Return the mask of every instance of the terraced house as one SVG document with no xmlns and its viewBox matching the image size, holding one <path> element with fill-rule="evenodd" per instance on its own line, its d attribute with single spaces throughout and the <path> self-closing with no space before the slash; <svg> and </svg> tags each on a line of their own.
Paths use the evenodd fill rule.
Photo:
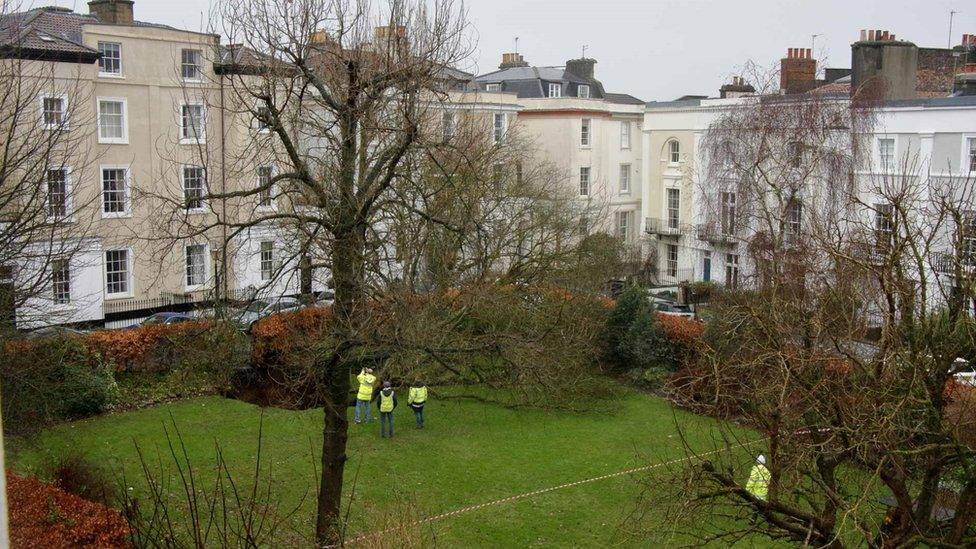
<svg viewBox="0 0 976 549">
<path fill-rule="evenodd" d="M 8 307 L 19 327 L 76 323 L 125 325 L 160 309 L 197 307 L 223 296 L 271 296 L 323 291 L 330 283 L 329 269 L 312 269 L 294 256 L 289 234 L 272 223 L 247 224 L 248 218 L 271 217 L 276 210 L 295 207 L 292 194 L 276 187 L 246 198 L 211 200 L 208 195 L 262 187 L 276 174 L 275 156 L 266 125 L 255 114 L 255 106 L 231 87 L 229 75 L 245 74 L 257 64 L 255 54 L 235 44 L 221 45 L 219 36 L 136 20 L 134 0 L 92 0 L 87 15 L 58 7 L 44 7 L 5 16 L 0 27 L 0 52 L 17 72 L 39 83 L 28 110 L 42 130 L 61 136 L 41 186 L 57 222 L 59 238 L 72 243 L 31 259 L 4 266 L 4 277 L 30 279 L 29 297 Z M 466 85 L 473 75 L 445 68 L 445 78 L 455 81 L 444 109 L 444 132 L 473 116 L 502 136 L 520 109 L 512 95 L 483 93 Z"/>
</svg>

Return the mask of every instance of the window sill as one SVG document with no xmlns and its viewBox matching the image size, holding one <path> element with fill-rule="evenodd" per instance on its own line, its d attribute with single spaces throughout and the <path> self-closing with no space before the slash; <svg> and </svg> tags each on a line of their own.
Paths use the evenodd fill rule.
<svg viewBox="0 0 976 549">
<path fill-rule="evenodd" d="M 591 145 L 580 145 L 580 149 L 584 150 L 588 150 L 592 148 Z"/>
<path fill-rule="evenodd" d="M 71 127 L 66 124 L 44 124 L 43 130 L 51 132 L 56 131 L 69 131 Z"/>
<path fill-rule="evenodd" d="M 184 210 L 187 215 L 200 215 L 205 214 L 210 211 L 205 206 L 200 208 L 186 209 Z"/>
<path fill-rule="evenodd" d="M 102 212 L 102 219 L 118 219 L 131 218 L 133 213 L 129 212 Z"/>
<path fill-rule="evenodd" d="M 104 300 L 107 301 L 114 301 L 128 299 L 132 299 L 135 295 L 131 292 L 126 293 L 112 293 L 114 294 L 105 293 Z"/>
<path fill-rule="evenodd" d="M 179 141 L 179 145 L 206 145 L 206 138 L 199 139 L 189 138 L 185 138 L 181 137 Z"/>
<path fill-rule="evenodd" d="M 121 145 L 128 145 L 129 143 L 127 138 L 122 139 L 112 138 L 98 138 L 98 144 Z"/>
<path fill-rule="evenodd" d="M 124 80 L 125 76 L 121 74 L 111 73 L 107 73 L 99 72 L 97 77 L 102 78 L 120 80 Z"/>
<path fill-rule="evenodd" d="M 57 223 L 72 224 L 76 221 L 73 215 L 57 216 L 47 216 L 46 221 L 50 223 Z"/>
</svg>

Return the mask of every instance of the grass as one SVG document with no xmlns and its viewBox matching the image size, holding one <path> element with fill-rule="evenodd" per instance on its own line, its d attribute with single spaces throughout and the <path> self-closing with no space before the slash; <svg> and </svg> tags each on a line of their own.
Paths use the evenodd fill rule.
<svg viewBox="0 0 976 549">
<path fill-rule="evenodd" d="M 676 428 L 680 424 L 692 447 L 705 451 L 714 445 L 718 424 L 713 420 L 675 411 L 663 400 L 631 392 L 613 404 L 613 413 L 599 412 L 579 413 L 515 410 L 471 400 L 438 398 L 436 392 L 427 406 L 427 429 L 415 430 L 411 410 L 403 403 L 396 411 L 397 435 L 393 440 L 379 439 L 379 424 L 351 425 L 345 494 L 350 501 L 350 533 L 376 531 L 403 517 L 417 518 L 635 467 L 685 457 Z M 138 495 L 143 489 L 136 444 L 152 462 L 160 458 L 172 481 L 176 479 L 163 432 L 175 423 L 183 437 L 191 462 L 203 479 L 211 478 L 218 443 L 236 479 L 253 479 L 259 426 L 264 421 L 264 464 L 271 467 L 275 494 L 281 498 L 279 509 L 298 508 L 291 525 L 301 534 L 311 533 L 314 513 L 315 468 L 321 439 L 321 410 L 295 411 L 268 409 L 218 397 L 201 397 L 147 409 L 88 419 L 50 429 L 29 442 L 16 440 L 11 453 L 14 470 L 35 474 L 52 456 L 75 452 L 124 472 Z M 428 525 L 423 533 L 440 546 L 489 547 L 653 546 L 672 545 L 680 541 L 663 522 L 662 510 L 642 508 L 650 519 L 662 519 L 652 528 L 639 528 L 646 523 L 633 518 L 647 475 L 624 475 L 465 513 Z M 650 483 L 653 489 L 667 490 L 671 487 Z"/>
</svg>

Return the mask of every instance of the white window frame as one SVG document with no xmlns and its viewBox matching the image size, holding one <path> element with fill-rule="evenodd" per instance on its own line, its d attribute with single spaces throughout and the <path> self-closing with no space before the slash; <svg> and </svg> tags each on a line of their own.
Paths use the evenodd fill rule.
<svg viewBox="0 0 976 549">
<path fill-rule="evenodd" d="M 258 199 L 257 208 L 259 210 L 274 210 L 276 205 L 275 202 L 275 191 L 276 185 L 272 185 L 267 189 L 268 197 L 268 204 L 263 204 L 264 200 L 262 200 L 261 191 L 258 191 L 257 195 Z M 254 176 L 257 180 L 256 189 L 260 189 L 264 182 L 260 180 L 262 177 L 261 170 L 268 169 L 268 180 L 274 179 L 276 171 L 273 164 L 266 164 L 256 168 Z"/>
<path fill-rule="evenodd" d="M 191 291 L 198 290 L 205 287 L 208 281 L 210 270 L 210 257 L 209 244 L 205 242 L 192 242 L 184 244 L 184 263 L 183 280 L 186 291 Z M 194 284 L 190 284 L 190 266 L 189 261 L 190 257 L 189 250 L 191 248 L 202 247 L 202 257 L 203 263 L 201 273 L 202 280 L 198 283 Z"/>
<path fill-rule="evenodd" d="M 69 109 L 69 102 L 67 94 L 61 93 L 47 93 L 41 95 L 39 99 L 41 122 L 44 129 L 49 131 L 56 130 L 66 130 L 70 128 Z M 45 101 L 49 99 L 57 99 L 61 100 L 61 117 L 62 121 L 59 123 L 50 123 L 46 122 L 46 117 L 47 111 L 45 107 Z"/>
<path fill-rule="evenodd" d="M 803 201 L 796 199 L 787 204 L 785 217 L 786 241 L 790 244 L 794 244 L 798 242 L 802 234 L 803 220 Z"/>
<path fill-rule="evenodd" d="M 669 187 L 665 189 L 665 210 L 667 227 L 672 230 L 676 230 L 680 228 L 681 218 L 680 207 L 681 209 L 681 189 L 677 187 Z M 676 198 L 676 203 L 672 205 L 672 197 Z"/>
<path fill-rule="evenodd" d="M 667 149 L 666 152 L 668 164 L 674 166 L 680 163 L 681 150 L 680 143 L 677 139 L 673 138 L 668 140 L 666 145 Z"/>
<path fill-rule="evenodd" d="M 737 233 L 738 197 L 736 191 L 720 191 L 720 225 L 719 229 L 724 236 L 732 236 Z"/>
<path fill-rule="evenodd" d="M 671 278 L 678 278 L 679 250 L 678 245 L 669 243 L 670 244 L 666 244 L 666 275 Z"/>
<path fill-rule="evenodd" d="M 624 243 L 630 243 L 632 238 L 632 219 L 631 219 L 633 212 L 631 209 L 626 211 L 620 211 L 616 212 L 615 234 L 619 238 L 621 238 Z"/>
<path fill-rule="evenodd" d="M 507 131 L 507 115 L 503 113 L 494 113 L 493 118 L 493 140 L 496 145 L 504 142 Z M 498 124 L 500 120 L 502 124 Z"/>
<path fill-rule="evenodd" d="M 201 82 L 203 78 L 203 53 L 202 49 L 194 48 L 182 48 L 180 54 L 180 65 L 181 77 L 184 82 Z M 190 64 L 186 63 L 185 54 L 188 52 L 193 52 L 196 57 L 196 63 Z M 185 73 L 185 69 L 190 66 L 195 67 L 196 77 L 187 77 Z"/>
<path fill-rule="evenodd" d="M 562 86 L 560 83 L 548 83 L 548 92 L 547 97 L 552 98 L 561 98 Z"/>
<path fill-rule="evenodd" d="M 103 292 L 106 299 L 122 299 L 134 297 L 133 249 L 130 247 L 117 248 L 105 249 L 102 253 L 103 277 Z M 109 293 L 108 268 L 108 259 L 107 257 L 110 252 L 118 252 L 121 251 L 126 252 L 126 292 Z"/>
<path fill-rule="evenodd" d="M 178 110 L 178 115 L 180 134 L 179 144 L 183 145 L 191 145 L 206 144 L 207 128 L 207 110 L 206 105 L 202 102 L 197 101 L 193 102 L 186 102 L 181 104 Z M 190 107 L 199 107 L 200 111 L 200 127 L 197 136 L 189 136 L 188 132 L 190 129 L 186 124 L 187 119 L 183 111 Z"/>
<path fill-rule="evenodd" d="M 98 97 L 96 100 L 97 124 L 98 142 L 102 144 L 129 144 L 127 99 L 119 97 Z M 121 103 L 122 107 L 122 137 L 104 137 L 102 134 L 102 102 Z"/>
<path fill-rule="evenodd" d="M 188 213 L 202 213 L 206 212 L 208 203 L 205 197 L 208 193 L 208 169 L 204 166 L 188 164 L 183 164 L 180 170 L 180 178 L 184 210 Z M 200 190 L 201 194 L 199 201 L 199 206 L 192 208 L 188 206 L 190 201 L 187 196 L 186 173 L 187 169 L 200 169 L 202 186 Z"/>
<path fill-rule="evenodd" d="M 739 268 L 740 264 L 740 259 L 739 254 L 727 253 L 725 255 L 725 281 L 726 287 L 737 288 L 739 284 L 739 280 L 740 272 Z"/>
<path fill-rule="evenodd" d="M 874 147 L 874 158 L 876 162 L 877 172 L 882 174 L 886 173 L 890 174 L 894 174 L 898 166 L 897 154 L 898 146 L 898 140 L 896 135 L 878 135 L 875 140 Z M 891 162 L 890 166 L 885 165 L 884 159 L 881 153 L 881 147 L 882 141 L 891 141 L 892 145 Z"/>
<path fill-rule="evenodd" d="M 52 293 L 51 297 L 54 304 L 62 307 L 70 305 L 72 300 L 71 295 L 71 290 L 73 286 L 70 257 L 57 257 L 52 259 L 51 264 L 51 287 Z M 56 269 L 57 263 L 63 263 L 67 272 L 67 280 L 57 280 L 57 274 L 60 270 Z M 64 292 L 59 292 L 59 285 L 63 286 Z M 66 299 L 59 296 L 66 294 Z"/>
<path fill-rule="evenodd" d="M 632 126 L 631 122 L 626 120 L 620 122 L 620 149 L 630 149 L 632 146 Z"/>
<path fill-rule="evenodd" d="M 450 110 L 444 110 L 442 114 L 442 139 L 445 144 L 450 141 L 456 136 L 457 122 L 457 118 L 456 113 Z"/>
<path fill-rule="evenodd" d="M 588 166 L 581 166 L 579 172 L 579 189 L 580 193 L 579 196 L 584 197 L 589 197 L 592 191 L 592 169 Z"/>
<path fill-rule="evenodd" d="M 976 174 L 976 146 L 976 133 L 963 134 L 962 145 L 962 154 L 960 163 L 961 167 L 960 172 L 964 175 Z"/>
<path fill-rule="evenodd" d="M 485 91 L 488 92 L 500 92 L 501 90 L 501 83 L 487 83 L 485 87 Z"/>
<path fill-rule="evenodd" d="M 275 254 L 276 248 L 274 240 L 262 240 L 258 242 L 259 276 L 260 282 L 269 282 L 274 279 L 275 267 Z M 270 257 L 269 259 L 265 260 L 264 256 L 265 252 L 265 244 L 270 244 L 270 250 L 268 250 Z M 266 271 L 265 266 L 266 260 L 268 264 L 267 275 L 265 276 Z"/>
<path fill-rule="evenodd" d="M 873 204 L 873 218 L 872 223 L 876 236 L 883 245 L 887 245 L 891 244 L 895 237 L 895 218 L 896 214 L 894 205 L 889 202 L 877 202 Z"/>
<path fill-rule="evenodd" d="M 118 46 L 118 72 L 109 72 L 103 71 L 103 69 L 101 61 L 102 57 L 100 57 L 98 65 L 98 76 L 106 78 L 124 78 L 123 46 L 121 42 L 105 41 L 99 41 L 96 48 L 101 54 L 101 48 L 103 44 L 108 45 L 114 45 Z"/>
<path fill-rule="evenodd" d="M 578 85 L 577 92 L 578 97 L 587 99 L 591 98 L 591 89 L 589 85 L 585 84 L 580 84 L 582 85 Z"/>
<path fill-rule="evenodd" d="M 628 163 L 622 163 L 619 167 L 619 182 L 618 184 L 619 194 L 624 195 L 629 195 L 631 192 L 632 170 L 632 164 Z"/>
<path fill-rule="evenodd" d="M 100 165 L 98 175 L 99 206 L 102 218 L 127 218 L 132 216 L 131 197 L 131 170 L 129 165 Z M 104 170 L 124 170 L 125 175 L 123 183 L 124 201 L 124 210 L 121 212 L 105 212 Z"/>
<path fill-rule="evenodd" d="M 590 148 L 592 141 L 592 118 L 581 118 L 580 135 L 579 143 L 581 148 Z"/>
<path fill-rule="evenodd" d="M 271 131 L 270 125 L 261 120 L 258 115 L 263 110 L 267 110 L 270 116 L 270 108 L 263 102 L 256 103 L 252 112 L 252 126 L 255 131 L 260 134 L 269 134 Z"/>
<path fill-rule="evenodd" d="M 48 220 L 70 221 L 73 217 L 72 176 L 72 168 L 69 166 L 54 167 L 48 166 L 45 171 L 45 212 Z M 50 209 L 50 188 L 48 174 L 52 171 L 63 171 L 65 175 L 65 214 L 60 216 L 51 214 Z"/>
</svg>

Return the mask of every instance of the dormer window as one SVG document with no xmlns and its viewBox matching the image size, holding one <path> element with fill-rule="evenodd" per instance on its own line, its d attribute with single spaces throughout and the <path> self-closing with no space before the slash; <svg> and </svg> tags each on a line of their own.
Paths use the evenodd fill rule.
<svg viewBox="0 0 976 549">
<path fill-rule="evenodd" d="M 561 84 L 555 83 L 550 83 L 548 86 L 548 97 L 553 98 L 557 98 L 561 97 L 562 88 Z"/>
<path fill-rule="evenodd" d="M 578 85 L 578 98 L 591 98 L 590 91 L 590 85 Z"/>
<path fill-rule="evenodd" d="M 500 92 L 501 90 L 501 84 L 499 83 L 488 83 L 490 84 L 486 84 L 485 90 L 488 92 Z"/>
</svg>

